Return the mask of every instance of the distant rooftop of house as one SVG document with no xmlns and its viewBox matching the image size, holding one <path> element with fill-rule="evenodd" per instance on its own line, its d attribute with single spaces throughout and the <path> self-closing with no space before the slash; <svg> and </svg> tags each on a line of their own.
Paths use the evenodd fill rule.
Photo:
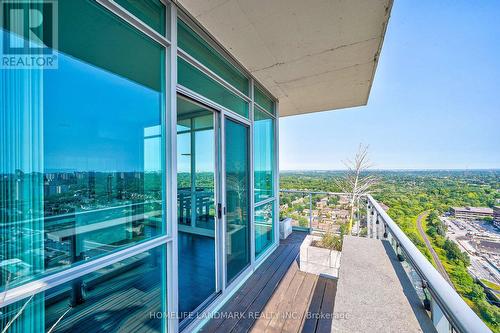
<svg viewBox="0 0 500 333">
<path fill-rule="evenodd" d="M 384 211 L 388 211 L 388 209 L 391 208 L 382 202 L 379 202 L 380 205 Z"/>
</svg>

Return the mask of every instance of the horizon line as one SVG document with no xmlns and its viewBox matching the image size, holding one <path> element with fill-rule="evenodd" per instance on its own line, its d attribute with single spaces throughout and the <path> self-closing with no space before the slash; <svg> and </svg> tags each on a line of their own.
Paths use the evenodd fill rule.
<svg viewBox="0 0 500 333">
<path fill-rule="evenodd" d="M 466 168 L 468 169 L 460 168 L 421 168 L 417 169 L 407 168 L 378 168 L 376 169 L 364 170 L 368 172 L 371 171 L 500 171 L 500 168 Z M 348 169 L 281 169 L 280 172 L 301 172 L 305 171 L 324 172 L 341 171 L 345 172 Z"/>
</svg>

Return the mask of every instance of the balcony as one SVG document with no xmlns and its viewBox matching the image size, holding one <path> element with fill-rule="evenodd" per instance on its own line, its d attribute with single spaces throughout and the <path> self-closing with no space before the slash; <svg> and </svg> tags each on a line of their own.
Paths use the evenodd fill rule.
<svg viewBox="0 0 500 333">
<path fill-rule="evenodd" d="M 491 332 L 447 282 L 419 251 L 384 210 L 379 203 L 370 196 L 361 199 L 352 234 L 344 237 L 339 277 L 333 278 L 301 271 L 299 256 L 300 245 L 308 234 L 336 230 L 335 225 L 343 222 L 325 223 L 314 214 L 312 197 L 317 196 L 315 202 L 318 207 L 325 201 L 340 203 L 346 198 L 345 194 L 321 192 L 281 191 L 281 197 L 291 196 L 310 208 L 302 213 L 310 213 L 307 226 L 301 221 L 293 221 L 294 231 L 287 239 L 281 241 L 279 246 L 241 286 L 221 308 L 211 314 L 211 318 L 202 325 L 201 332 L 242 332 L 246 331 L 261 332 L 274 331 L 297 332 L 470 332 Z"/>
</svg>

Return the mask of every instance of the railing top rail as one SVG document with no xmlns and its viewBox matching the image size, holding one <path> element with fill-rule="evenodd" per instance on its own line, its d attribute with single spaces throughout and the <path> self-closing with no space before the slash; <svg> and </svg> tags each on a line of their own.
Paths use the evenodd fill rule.
<svg viewBox="0 0 500 333">
<path fill-rule="evenodd" d="M 418 273 L 425 281 L 433 296 L 453 326 L 461 332 L 491 332 L 491 331 L 431 264 L 406 235 L 382 208 L 378 202 L 369 194 L 368 199 L 390 230 L 392 234 L 411 261 Z"/>
<path fill-rule="evenodd" d="M 319 191 L 301 190 L 289 190 L 281 189 L 278 191 L 285 193 L 298 193 L 317 194 L 338 195 L 350 195 L 349 193 L 339 192 L 333 192 Z"/>
</svg>

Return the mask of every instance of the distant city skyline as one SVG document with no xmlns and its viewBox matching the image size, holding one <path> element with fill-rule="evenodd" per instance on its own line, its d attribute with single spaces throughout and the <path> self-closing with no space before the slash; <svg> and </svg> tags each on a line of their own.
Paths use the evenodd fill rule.
<svg viewBox="0 0 500 333">
<path fill-rule="evenodd" d="M 500 1 L 469 2 L 465 1 L 395 1 L 381 55 L 367 106 L 299 116 L 282 118 L 280 124 L 280 170 L 336 170 L 345 169 L 341 161 L 353 157 L 360 143 L 370 145 L 370 155 L 376 169 L 463 169 L 499 169 L 500 165 L 500 46 L 497 39 L 500 34 Z"/>
</svg>

